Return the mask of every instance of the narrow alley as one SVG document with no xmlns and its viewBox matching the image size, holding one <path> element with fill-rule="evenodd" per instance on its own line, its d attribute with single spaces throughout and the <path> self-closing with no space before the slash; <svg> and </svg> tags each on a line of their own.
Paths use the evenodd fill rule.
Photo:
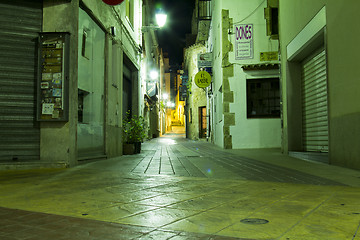
<svg viewBox="0 0 360 240">
<path fill-rule="evenodd" d="M 277 149 L 267 150 L 225 150 L 203 141 L 189 141 L 180 134 L 167 134 L 163 137 L 157 138 L 143 143 L 141 153 L 109 159 L 86 162 L 76 167 L 68 169 L 50 169 L 11 171 L 2 171 L 0 177 L 0 236 L 1 240 L 84 239 L 94 240 L 129 239 L 315 239 L 360 239 L 358 232 L 360 217 L 360 171 L 295 159 L 281 154 Z"/>
<path fill-rule="evenodd" d="M 360 115 L 359 52 L 360 28 L 355 28 L 360 1 L 307 0 L 32 0 L 0 0 L 0 240 L 131 240 L 144 239 L 167 240 L 227 239 L 258 240 L 360 240 Z"/>
</svg>

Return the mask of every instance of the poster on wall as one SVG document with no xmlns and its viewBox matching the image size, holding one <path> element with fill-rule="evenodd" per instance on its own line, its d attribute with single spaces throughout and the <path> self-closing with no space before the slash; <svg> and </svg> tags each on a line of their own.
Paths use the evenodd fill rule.
<svg viewBox="0 0 360 240">
<path fill-rule="evenodd" d="M 37 121 L 68 121 L 68 84 L 69 66 L 68 68 L 69 60 L 68 58 L 69 54 L 69 33 L 52 33 L 44 32 L 39 34 L 38 59 L 38 85 L 37 108 Z"/>
<path fill-rule="evenodd" d="M 253 24 L 237 24 L 239 25 L 234 25 L 235 39 L 235 60 L 252 59 L 254 58 L 254 41 L 253 34 L 254 32 L 253 28 Z"/>
</svg>

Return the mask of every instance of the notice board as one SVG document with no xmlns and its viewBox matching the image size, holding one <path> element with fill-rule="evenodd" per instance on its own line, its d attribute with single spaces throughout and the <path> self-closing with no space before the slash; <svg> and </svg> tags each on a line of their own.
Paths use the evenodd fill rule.
<svg viewBox="0 0 360 240">
<path fill-rule="evenodd" d="M 69 103 L 68 99 L 69 85 L 69 33 L 60 33 L 58 32 L 54 33 L 44 32 L 39 34 L 38 49 L 38 65 L 37 104 L 37 121 L 68 121 Z"/>
</svg>

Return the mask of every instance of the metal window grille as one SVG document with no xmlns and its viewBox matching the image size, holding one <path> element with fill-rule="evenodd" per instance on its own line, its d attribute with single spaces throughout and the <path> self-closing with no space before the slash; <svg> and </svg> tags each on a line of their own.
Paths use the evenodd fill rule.
<svg viewBox="0 0 360 240">
<path fill-rule="evenodd" d="M 268 78 L 270 79 L 264 78 L 266 79 L 247 79 L 247 118 L 280 118 L 280 97 L 279 78 Z"/>
</svg>

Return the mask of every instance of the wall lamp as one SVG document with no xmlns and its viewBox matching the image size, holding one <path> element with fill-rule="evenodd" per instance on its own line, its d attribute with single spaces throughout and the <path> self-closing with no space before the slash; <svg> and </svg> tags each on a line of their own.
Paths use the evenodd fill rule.
<svg viewBox="0 0 360 240">
<path fill-rule="evenodd" d="M 152 25 L 148 26 L 142 26 L 141 30 L 143 31 L 141 32 L 148 32 L 150 30 L 156 30 L 161 28 L 166 24 L 167 16 L 165 13 L 161 12 L 160 12 L 155 15 L 157 25 L 150 24 Z"/>
</svg>

